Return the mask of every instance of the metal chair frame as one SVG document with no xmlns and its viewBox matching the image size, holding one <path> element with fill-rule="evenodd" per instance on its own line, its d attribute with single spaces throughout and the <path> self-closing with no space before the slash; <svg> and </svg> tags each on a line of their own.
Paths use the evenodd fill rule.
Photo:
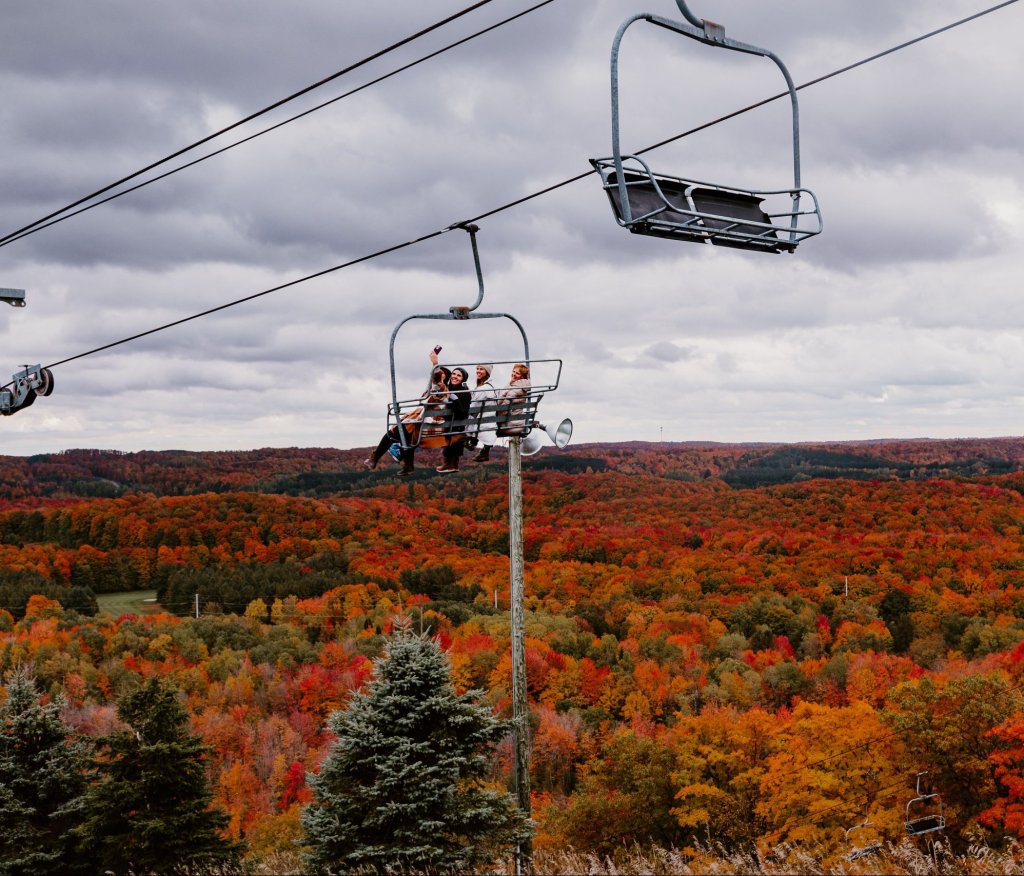
<svg viewBox="0 0 1024 876">
<path fill-rule="evenodd" d="M 851 835 L 855 832 L 866 828 L 873 825 L 867 817 L 863 822 L 845 830 L 845 836 L 847 851 L 847 859 L 850 861 L 855 861 L 863 859 L 879 853 L 882 848 L 882 842 L 877 840 L 861 847 L 851 847 Z"/>
<path fill-rule="evenodd" d="M 793 251 L 802 240 L 821 232 L 823 226 L 817 198 L 810 190 L 801 187 L 800 166 L 799 109 L 795 86 L 787 68 L 778 56 L 769 50 L 727 38 L 722 25 L 696 17 L 687 6 L 685 0 L 675 0 L 689 25 L 649 13 L 639 13 L 627 19 L 619 28 L 613 41 L 611 58 L 612 157 L 591 159 L 611 200 L 619 224 L 634 233 L 769 252 Z M 638 155 L 622 154 L 620 144 L 618 61 L 621 41 L 627 29 L 641 19 L 710 46 L 768 58 L 776 64 L 787 83 L 792 113 L 793 185 L 791 189 L 769 190 L 749 190 L 654 173 Z M 698 191 L 712 193 L 720 205 L 737 207 L 748 215 L 739 217 L 727 212 L 699 208 L 691 196 Z M 758 210 L 762 200 L 773 195 L 790 195 L 791 210 L 750 216 L 751 209 Z M 634 215 L 635 200 L 641 193 L 648 195 L 639 215 Z M 809 196 L 814 209 L 801 209 L 801 198 Z M 666 196 L 665 188 L 684 197 L 674 202 Z M 625 161 L 635 162 L 636 167 L 628 169 L 623 165 Z"/>
</svg>

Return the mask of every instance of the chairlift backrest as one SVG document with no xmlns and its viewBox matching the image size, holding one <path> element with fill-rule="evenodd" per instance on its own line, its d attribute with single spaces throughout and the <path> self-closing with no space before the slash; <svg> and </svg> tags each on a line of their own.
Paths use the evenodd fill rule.
<svg viewBox="0 0 1024 876">
<path fill-rule="evenodd" d="M 800 167 L 799 106 L 794 82 L 784 64 L 772 51 L 726 38 L 723 26 L 695 17 L 683 0 L 675 1 L 689 23 L 679 22 L 646 12 L 629 17 L 619 28 L 614 38 L 611 55 L 612 156 L 590 160 L 599 173 L 619 224 L 633 233 L 768 252 L 793 252 L 801 241 L 822 231 L 821 215 L 816 196 L 809 190 L 801 188 Z M 789 189 L 749 190 L 656 173 L 637 155 L 623 154 L 620 147 L 618 67 L 619 46 L 627 28 L 640 19 L 714 47 L 765 57 L 776 63 L 788 86 L 792 117 L 793 186 Z"/>
</svg>

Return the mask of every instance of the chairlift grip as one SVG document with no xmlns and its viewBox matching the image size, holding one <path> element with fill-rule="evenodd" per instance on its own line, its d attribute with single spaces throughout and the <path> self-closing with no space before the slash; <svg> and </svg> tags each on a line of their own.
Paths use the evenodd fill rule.
<svg viewBox="0 0 1024 876">
<path fill-rule="evenodd" d="M 478 284 L 478 297 L 472 306 L 451 306 L 450 311 L 454 319 L 468 319 L 468 313 L 479 307 L 483 300 L 485 291 L 476 236 L 480 229 L 478 225 L 470 222 L 461 222 L 449 226 L 449 230 L 462 229 L 470 235 L 471 245 Z"/>
</svg>

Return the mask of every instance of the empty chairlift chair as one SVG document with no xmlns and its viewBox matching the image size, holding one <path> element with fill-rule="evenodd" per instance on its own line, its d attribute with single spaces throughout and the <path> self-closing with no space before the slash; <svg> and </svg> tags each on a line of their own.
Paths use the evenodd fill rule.
<svg viewBox="0 0 1024 876">
<path fill-rule="evenodd" d="M 943 806 L 940 795 L 936 793 L 922 793 L 921 786 L 921 777 L 927 774 L 923 772 L 917 774 L 916 789 L 916 796 L 909 801 L 906 806 L 905 827 L 908 835 L 913 836 L 944 830 L 945 824 Z"/>
<path fill-rule="evenodd" d="M 635 14 L 621 25 L 614 39 L 611 56 L 612 156 L 590 160 L 600 175 L 618 224 L 637 234 L 766 252 L 793 252 L 801 241 L 822 231 L 822 220 L 817 200 L 812 191 L 800 187 L 799 105 L 793 80 L 783 62 L 770 51 L 727 38 L 721 25 L 694 17 L 683 0 L 675 1 L 689 23 L 678 22 L 648 13 Z M 620 43 L 629 26 L 642 19 L 710 46 L 766 57 L 776 64 L 787 82 L 792 112 L 793 164 L 794 181 L 791 188 L 770 190 L 750 190 L 654 172 L 641 157 L 620 152 L 618 62 Z"/>
<path fill-rule="evenodd" d="M 845 835 L 847 851 L 847 859 L 851 861 L 861 860 L 877 854 L 882 850 L 882 843 L 876 832 L 866 830 L 874 825 L 866 818 L 863 822 L 846 830 Z M 866 833 L 854 838 L 854 834 L 860 831 L 867 831 Z"/>
</svg>

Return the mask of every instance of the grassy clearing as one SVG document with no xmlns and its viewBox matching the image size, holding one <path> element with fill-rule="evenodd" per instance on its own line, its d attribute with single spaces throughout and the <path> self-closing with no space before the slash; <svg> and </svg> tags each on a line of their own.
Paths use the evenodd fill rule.
<svg viewBox="0 0 1024 876">
<path fill-rule="evenodd" d="M 142 590 L 118 593 L 109 593 L 96 595 L 100 613 L 108 613 L 116 617 L 125 614 L 148 614 L 157 612 L 162 610 L 155 600 L 156 596 L 156 590 Z"/>
</svg>

